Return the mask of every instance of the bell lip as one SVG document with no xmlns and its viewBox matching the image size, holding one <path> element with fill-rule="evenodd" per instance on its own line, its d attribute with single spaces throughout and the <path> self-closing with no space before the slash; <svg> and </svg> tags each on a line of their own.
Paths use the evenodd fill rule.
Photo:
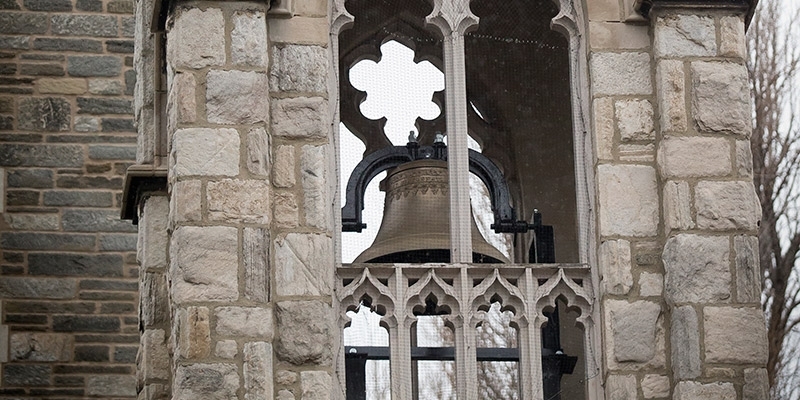
<svg viewBox="0 0 800 400">
<path fill-rule="evenodd" d="M 373 259 L 402 251 L 431 250 L 441 249 L 446 250 L 450 250 L 450 240 L 449 235 L 424 233 L 426 234 L 414 234 L 404 236 L 398 240 L 386 240 L 374 243 L 360 254 L 356 258 L 352 263 L 367 263 Z M 473 239 L 473 247 L 472 252 L 491 257 L 498 260 L 504 264 L 508 264 L 512 262 L 501 252 L 481 237 L 477 241 Z"/>
</svg>

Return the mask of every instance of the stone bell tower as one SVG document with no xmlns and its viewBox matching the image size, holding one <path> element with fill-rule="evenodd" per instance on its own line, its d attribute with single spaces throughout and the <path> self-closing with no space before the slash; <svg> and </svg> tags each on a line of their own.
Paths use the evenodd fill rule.
<svg viewBox="0 0 800 400">
<path fill-rule="evenodd" d="M 341 224 L 337 192 L 337 148 L 339 115 L 338 34 L 351 23 L 346 0 L 205 1 L 140 0 L 136 3 L 135 110 L 139 136 L 137 164 L 127 171 L 124 215 L 139 224 L 141 342 L 138 365 L 139 399 L 344 399 L 343 304 L 357 299 L 354 293 L 381 293 L 402 317 L 413 281 L 403 274 L 415 267 L 389 265 L 391 288 L 364 266 L 342 266 L 338 252 Z M 760 303 L 757 231 L 759 212 L 753 182 L 744 30 L 756 1 L 559 0 L 554 26 L 566 33 L 569 45 L 578 201 L 584 223 L 578 228 L 580 261 L 574 265 L 517 265 L 513 271 L 497 267 L 489 274 L 517 304 L 527 326 L 520 328 L 536 349 L 542 302 L 562 296 L 580 304 L 586 346 L 596 354 L 596 363 L 586 365 L 585 394 L 588 399 L 766 399 L 766 334 Z M 417 267 L 459 304 L 473 304 L 468 283 L 437 278 L 434 267 Z M 524 366 L 522 397 L 541 398 L 541 370 Z M 498 286 L 463 263 L 448 266 L 493 290 Z M 393 363 L 394 398 L 405 399 L 403 376 Z M 457 13 L 456 0 L 433 0 L 441 14 Z M 538 364 L 538 353 L 521 350 L 523 363 Z M 456 349 L 459 365 L 475 364 Z M 463 73 L 463 67 L 448 64 L 446 74 Z M 445 57 L 459 58 L 456 45 L 445 52 Z M 459 321 L 475 316 L 465 306 Z"/>
</svg>

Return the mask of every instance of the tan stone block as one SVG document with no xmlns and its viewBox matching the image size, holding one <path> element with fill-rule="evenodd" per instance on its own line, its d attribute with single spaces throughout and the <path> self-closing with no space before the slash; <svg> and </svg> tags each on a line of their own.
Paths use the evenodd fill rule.
<svg viewBox="0 0 800 400">
<path fill-rule="evenodd" d="M 753 158 L 749 140 L 740 140 L 736 142 L 736 166 L 739 177 L 748 178 L 752 177 L 753 173 Z"/>
<path fill-rule="evenodd" d="M 179 357 L 187 359 L 201 359 L 207 357 L 211 354 L 211 341 L 210 334 L 209 309 L 206 307 L 188 307 L 177 309 L 177 317 L 179 326 L 177 340 Z"/>
<path fill-rule="evenodd" d="M 237 392 L 240 387 L 240 378 L 236 364 L 210 363 L 198 363 L 189 365 L 181 365 L 177 366 L 173 384 L 173 400 L 223 399 L 238 399 Z"/>
<path fill-rule="evenodd" d="M 210 70 L 207 75 L 206 104 L 207 120 L 212 123 L 235 125 L 244 124 L 253 124 L 263 122 L 269 122 L 270 98 L 267 94 L 269 90 L 269 79 L 266 72 L 246 71 L 232 71 Z"/>
<path fill-rule="evenodd" d="M 170 377 L 170 358 L 165 330 L 159 329 L 147 329 L 142 333 L 140 350 L 141 358 L 142 372 L 143 376 L 141 378 L 146 382 L 153 380 L 168 380 Z"/>
<path fill-rule="evenodd" d="M 590 45 L 592 49 L 621 49 L 630 50 L 645 49 L 649 48 L 650 44 L 649 30 L 647 25 L 634 25 L 625 23 L 607 22 L 589 22 L 589 33 Z"/>
<path fill-rule="evenodd" d="M 240 146 L 240 140 L 238 130 L 232 129 L 187 128 L 177 130 L 173 135 L 171 153 L 171 165 L 175 177 L 179 177 L 196 175 L 201 176 L 235 176 L 239 174 Z"/>
<path fill-rule="evenodd" d="M 624 162 L 643 163 L 653 163 L 655 160 L 655 146 L 653 143 L 641 144 L 633 144 L 627 143 L 618 145 L 619 160 Z"/>
<path fill-rule="evenodd" d="M 299 226 L 299 208 L 294 194 L 290 193 L 276 193 L 273 199 L 274 213 L 274 221 L 278 227 L 285 228 L 294 228 Z"/>
<path fill-rule="evenodd" d="M 294 10 L 295 14 L 299 16 L 310 17 L 326 17 L 328 9 L 328 1 L 324 0 L 304 0 L 302 1 L 298 1 L 294 3 Z"/>
<path fill-rule="evenodd" d="M 275 155 L 275 162 L 273 170 L 273 183 L 276 187 L 283 188 L 289 188 L 294 186 L 296 182 L 295 159 L 295 148 L 291 146 L 282 145 L 277 147 Z"/>
<path fill-rule="evenodd" d="M 71 78 L 40 78 L 35 81 L 35 85 L 39 94 L 82 94 L 87 92 L 87 82 L 85 79 Z"/>
<path fill-rule="evenodd" d="M 183 226 L 177 228 L 172 235 L 172 241 L 170 247 L 170 262 L 171 290 L 173 304 L 180 305 L 189 302 L 199 302 L 230 301 L 237 300 L 239 296 L 238 285 L 238 232 L 236 228 L 220 226 L 202 227 Z"/>
<path fill-rule="evenodd" d="M 202 217 L 201 200 L 202 202 L 202 182 L 198 180 L 177 181 L 173 186 L 172 191 L 172 197 L 170 203 L 171 211 L 171 215 L 173 223 L 195 222 L 201 221 Z"/>
<path fill-rule="evenodd" d="M 744 23 L 741 16 L 725 16 L 720 19 L 720 43 L 719 54 L 720 56 L 744 59 L 746 55 L 746 41 Z"/>
<path fill-rule="evenodd" d="M 605 398 L 609 400 L 633 400 L 637 399 L 637 380 L 635 375 L 611 375 L 606 379 L 605 392 Z"/>
<path fill-rule="evenodd" d="M 137 249 L 137 259 L 144 271 L 166 268 L 167 262 L 167 243 L 168 241 L 167 230 L 169 219 L 169 199 L 165 196 L 152 196 L 146 199 L 144 206 L 144 211 L 140 216 L 138 233 L 139 237 Z"/>
<path fill-rule="evenodd" d="M 197 85 L 194 73 L 177 73 L 173 79 L 173 85 L 170 89 L 170 96 L 168 108 L 174 108 L 176 114 L 174 117 L 176 122 L 181 123 L 190 123 L 196 121 L 197 117 L 197 112 L 196 89 Z M 171 126 L 177 127 L 177 124 Z"/>
<path fill-rule="evenodd" d="M 267 342 L 253 342 L 244 344 L 244 362 L 243 371 L 245 394 L 245 400 L 271 399 L 273 395 L 273 351 L 272 344 Z"/>
<path fill-rule="evenodd" d="M 222 66 L 225 62 L 225 21 L 222 10 L 215 8 L 208 8 L 204 10 L 196 8 L 178 8 L 174 14 L 173 27 L 167 32 L 167 59 L 170 65 L 176 68 L 189 68 L 198 69 L 209 66 Z"/>
<path fill-rule="evenodd" d="M 748 368 L 744 370 L 744 378 L 743 393 L 742 400 L 769 400 L 769 387 L 767 370 L 764 368 Z"/>
<path fill-rule="evenodd" d="M 596 153 L 599 160 L 613 160 L 614 136 L 615 129 L 614 124 L 614 116 L 613 99 L 608 97 L 604 97 L 593 100 L 593 106 Z"/>
<path fill-rule="evenodd" d="M 633 280 L 631 272 L 631 253 L 630 242 L 626 240 L 610 240 L 601 243 L 599 255 L 603 286 L 606 293 L 621 295 L 627 294 L 630 290 L 633 284 Z"/>
<path fill-rule="evenodd" d="M 695 188 L 695 206 L 697 213 L 697 225 L 699 229 L 718 230 L 728 230 L 732 229 L 747 230 L 756 230 L 761 219 L 761 207 L 753 183 L 749 181 L 700 181 Z"/>
<path fill-rule="evenodd" d="M 234 340 L 221 340 L 216 343 L 214 355 L 218 357 L 226 359 L 234 359 L 238 353 L 238 343 Z"/>
<path fill-rule="evenodd" d="M 263 224 L 268 224 L 270 219 L 270 184 L 265 180 L 249 180 L 228 179 L 220 181 L 212 181 L 207 183 L 207 198 L 208 216 L 211 221 L 237 222 Z"/>
<path fill-rule="evenodd" d="M 621 21 L 621 12 L 619 2 L 619 0 L 596 0 L 587 2 L 589 21 Z"/>
<path fill-rule="evenodd" d="M 39 333 L 37 332 L 20 332 L 11 334 L 8 340 L 8 347 L 10 359 L 14 361 L 47 362 L 60 362 L 71 361 L 72 355 L 72 348 L 74 344 L 74 339 L 71 335 L 65 334 Z"/>
<path fill-rule="evenodd" d="M 657 159 L 661 176 L 665 178 L 678 178 L 718 177 L 729 175 L 732 171 L 732 165 L 730 144 L 725 138 L 699 137 L 667 137 L 660 141 L 657 153 Z"/>
<path fill-rule="evenodd" d="M 664 198 L 663 200 L 665 227 L 670 230 L 686 230 L 694 228 L 695 225 L 692 217 L 691 204 L 691 194 L 688 182 L 684 181 L 667 181 L 664 185 Z"/>
<path fill-rule="evenodd" d="M 653 273 L 641 272 L 639 278 L 639 292 L 640 296 L 646 297 L 650 297 L 661 296 L 663 292 L 663 275 L 659 273 Z"/>
<path fill-rule="evenodd" d="M 215 330 L 218 335 L 224 336 L 260 338 L 264 340 L 272 340 L 274 329 L 273 315 L 272 308 L 268 307 L 232 307 L 219 307 L 215 309 L 216 328 Z"/>
<path fill-rule="evenodd" d="M 682 381 L 677 384 L 672 399 L 675 400 L 734 400 L 737 398 L 735 389 L 732 383 L 725 382 L 711 383 L 704 384 L 692 381 Z"/>
<path fill-rule="evenodd" d="M 661 128 L 663 132 L 682 132 L 686 131 L 688 127 L 685 91 L 685 76 L 683 62 L 676 60 L 660 60 L 657 65 L 656 79 L 660 112 Z"/>
<path fill-rule="evenodd" d="M 331 375 L 326 371 L 301 371 L 302 398 L 305 400 L 329 400 L 331 397 Z"/>
<path fill-rule="evenodd" d="M 651 76 L 650 57 L 649 53 L 641 52 L 614 53 L 610 52 L 597 52 L 592 54 L 590 61 L 590 71 L 592 78 L 592 91 L 594 96 L 609 95 L 651 95 L 653 90 Z"/>
<path fill-rule="evenodd" d="M 759 307 L 738 308 L 726 307 L 705 307 L 703 312 L 705 333 L 704 337 L 705 349 L 705 362 L 711 363 L 754 364 L 764 365 L 767 360 L 767 336 L 765 322 L 763 313 Z"/>
<path fill-rule="evenodd" d="M 264 11 L 247 10 L 249 11 L 236 11 L 232 18 L 234 27 L 231 33 L 231 60 L 233 64 L 257 67 L 266 67 L 268 63 L 267 27 Z M 302 1 L 299 3 L 306 3 Z"/>
<path fill-rule="evenodd" d="M 327 137 L 330 126 L 328 115 L 328 104 L 326 100 L 320 97 L 313 97 L 309 98 L 301 97 L 299 98 L 275 99 L 271 105 L 271 113 L 272 125 L 271 134 L 278 137 L 299 138 L 314 138 L 318 139 Z"/>
<path fill-rule="evenodd" d="M 310 44 L 315 44 L 327 46 L 329 35 L 329 26 L 326 18 L 316 18 L 294 17 L 289 19 L 275 18 L 268 19 L 269 37 L 272 42 L 283 43 Z"/>
<path fill-rule="evenodd" d="M 670 390 L 670 384 L 669 377 L 661 375 L 645 375 L 641 382 L 641 386 L 643 395 L 645 399 L 656 398 L 665 398 L 669 396 Z"/>
<path fill-rule="evenodd" d="M 601 235 L 606 236 L 618 235 L 625 236 L 653 236 L 657 234 L 659 218 L 659 203 L 655 169 L 649 166 L 629 165 L 599 165 L 598 170 L 600 229 Z"/>
</svg>

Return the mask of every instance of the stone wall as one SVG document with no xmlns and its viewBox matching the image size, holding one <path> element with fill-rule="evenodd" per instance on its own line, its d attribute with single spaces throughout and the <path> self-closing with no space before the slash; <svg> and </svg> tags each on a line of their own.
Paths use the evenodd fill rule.
<svg viewBox="0 0 800 400">
<path fill-rule="evenodd" d="M 0 332 L 0 360 L 2 367 L 0 394 L 5 397 L 136 397 L 134 373 L 138 342 L 136 240 L 136 227 L 119 219 L 123 175 L 128 165 L 134 161 L 136 148 L 132 95 L 134 89 L 133 52 L 133 3 L 128 0 L 0 0 L 0 248 L 0 305 L 2 317 Z"/>
</svg>

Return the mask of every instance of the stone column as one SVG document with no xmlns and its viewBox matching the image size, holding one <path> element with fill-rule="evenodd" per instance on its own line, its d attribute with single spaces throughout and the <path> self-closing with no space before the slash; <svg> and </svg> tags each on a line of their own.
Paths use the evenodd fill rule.
<svg viewBox="0 0 800 400">
<path fill-rule="evenodd" d="M 751 132 L 748 77 L 745 62 L 744 9 L 672 8 L 655 3 L 650 13 L 654 37 L 657 106 L 660 112 L 657 153 L 663 211 L 663 232 L 666 239 L 662 255 L 665 299 L 669 310 L 669 331 L 667 345 L 670 350 L 670 374 L 673 399 L 726 398 L 767 399 L 766 371 L 763 367 L 767 360 L 766 331 L 760 304 L 757 233 L 760 209 L 752 180 L 752 159 L 749 142 Z"/>
</svg>

